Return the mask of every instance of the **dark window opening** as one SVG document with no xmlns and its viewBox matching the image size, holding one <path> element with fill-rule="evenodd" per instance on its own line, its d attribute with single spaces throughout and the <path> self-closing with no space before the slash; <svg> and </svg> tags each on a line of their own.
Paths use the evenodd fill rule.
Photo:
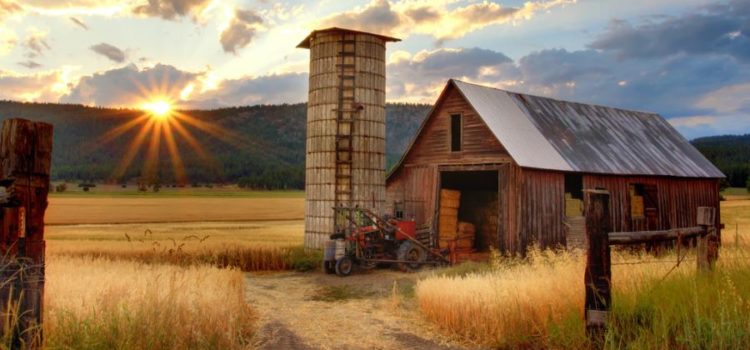
<svg viewBox="0 0 750 350">
<path fill-rule="evenodd" d="M 566 174 L 564 179 L 565 183 L 565 211 L 567 217 L 578 217 L 583 215 L 583 176 L 579 174 Z"/>
<path fill-rule="evenodd" d="M 651 230 L 658 229 L 658 196 L 657 187 L 654 185 L 635 183 L 629 185 L 630 209 L 631 218 L 639 223 L 634 222 L 635 228 Z"/>
<path fill-rule="evenodd" d="M 404 219 L 404 207 L 403 203 L 399 201 L 394 203 L 394 217 L 397 219 Z"/>
<path fill-rule="evenodd" d="M 451 115 L 451 151 L 456 152 L 461 151 L 461 141 L 462 143 L 461 134 L 462 129 L 461 120 L 461 115 L 457 114 L 453 114 L 455 115 Z"/>
</svg>

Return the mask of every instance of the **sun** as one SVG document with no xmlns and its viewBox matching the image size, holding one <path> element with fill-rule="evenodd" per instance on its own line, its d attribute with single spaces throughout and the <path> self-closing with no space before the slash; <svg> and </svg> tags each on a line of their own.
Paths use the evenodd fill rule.
<svg viewBox="0 0 750 350">
<path fill-rule="evenodd" d="M 155 100 L 150 102 L 142 104 L 142 109 L 150 113 L 154 118 L 161 119 L 165 119 L 171 115 L 172 109 L 172 105 L 168 101 L 164 100 Z"/>
</svg>

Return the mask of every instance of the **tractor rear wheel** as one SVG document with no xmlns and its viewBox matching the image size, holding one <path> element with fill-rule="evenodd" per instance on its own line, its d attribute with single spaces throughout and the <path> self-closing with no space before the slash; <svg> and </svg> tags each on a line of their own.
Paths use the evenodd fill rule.
<svg viewBox="0 0 750 350">
<path fill-rule="evenodd" d="M 397 255 L 397 259 L 403 261 L 408 261 L 411 263 L 399 263 L 399 269 L 406 272 L 412 272 L 420 269 L 422 264 L 426 261 L 427 255 L 424 249 L 423 249 L 412 242 L 407 240 L 407 241 L 402 242 L 398 249 Z"/>
<path fill-rule="evenodd" d="M 337 275 L 342 277 L 350 275 L 353 269 L 353 261 L 348 257 L 344 257 L 337 259 L 335 265 L 335 271 Z"/>
</svg>

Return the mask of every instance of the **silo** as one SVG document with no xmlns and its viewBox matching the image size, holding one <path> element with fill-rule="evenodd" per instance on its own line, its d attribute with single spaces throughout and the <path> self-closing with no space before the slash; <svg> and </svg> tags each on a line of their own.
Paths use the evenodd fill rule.
<svg viewBox="0 0 750 350">
<path fill-rule="evenodd" d="M 385 200 L 385 99 L 386 43 L 399 40 L 390 37 L 369 33 L 338 28 L 315 30 L 297 46 L 310 49 L 309 93 L 307 111 L 305 236 L 305 248 L 321 248 L 339 222 L 335 222 L 333 208 L 340 206 L 359 206 L 381 213 Z"/>
</svg>

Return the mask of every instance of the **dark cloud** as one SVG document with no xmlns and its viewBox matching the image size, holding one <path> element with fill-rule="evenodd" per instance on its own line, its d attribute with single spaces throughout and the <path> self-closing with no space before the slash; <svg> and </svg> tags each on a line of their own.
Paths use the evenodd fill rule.
<svg viewBox="0 0 750 350">
<path fill-rule="evenodd" d="M 191 16 L 195 20 L 201 11 L 210 4 L 211 0 L 148 0 L 148 4 L 137 6 L 133 8 L 133 13 L 146 16 L 159 17 L 169 20 L 173 20 L 179 17 Z"/>
<path fill-rule="evenodd" d="M 422 51 L 413 57 L 396 59 L 388 67 L 388 97 L 392 99 L 421 99 L 429 101 L 433 100 L 437 97 L 435 89 L 440 89 L 449 78 L 459 78 L 473 80 L 502 78 L 511 79 L 519 73 L 512 60 L 502 53 L 479 48 L 471 48 L 469 49 L 440 49 L 432 51 Z"/>
<path fill-rule="evenodd" d="M 392 10 L 389 1 L 385 0 L 375 0 L 361 11 L 344 12 L 324 20 L 321 27 L 334 26 L 355 29 L 359 29 L 377 33 L 393 35 L 395 30 L 402 24 L 402 19 L 399 13 Z"/>
<path fill-rule="evenodd" d="M 624 58 L 642 58 L 663 57 L 678 54 L 725 54 L 750 62 L 750 0 L 736 0 L 728 3 L 716 4 L 692 11 L 684 16 L 660 18 L 638 25 L 619 20 L 612 22 L 608 30 L 591 43 L 589 47 L 595 49 L 614 52 Z"/>
<path fill-rule="evenodd" d="M 26 48 L 26 52 L 25 56 L 29 58 L 35 58 L 43 55 L 44 51 L 50 50 L 51 48 L 46 39 L 46 34 L 41 32 L 31 31 L 24 40 L 22 44 Z"/>
<path fill-rule="evenodd" d="M 132 64 L 121 68 L 115 69 L 82 77 L 69 93 L 61 98 L 61 102 L 91 104 L 103 106 L 131 106 L 151 97 L 149 94 L 163 95 L 168 98 L 172 98 L 176 100 L 180 90 L 197 77 L 199 74 L 182 71 L 172 66 L 159 64 L 150 68 L 140 69 Z M 168 90 L 160 90 L 165 86 Z"/>
<path fill-rule="evenodd" d="M 42 67 L 42 65 L 38 63 L 31 60 L 26 60 L 28 61 L 18 62 L 18 65 L 20 65 L 29 69 L 33 69 Z"/>
<path fill-rule="evenodd" d="M 428 7 L 422 7 L 406 10 L 404 14 L 413 19 L 415 22 L 420 23 L 424 21 L 428 21 L 438 19 L 440 15 L 434 8 Z"/>
<path fill-rule="evenodd" d="M 84 22 L 79 19 L 74 17 L 70 17 L 69 19 L 75 24 L 85 30 L 89 30 L 89 28 Z"/>
<path fill-rule="evenodd" d="M 220 42 L 224 51 L 230 53 L 236 54 L 238 49 L 242 49 L 251 43 L 257 31 L 257 27 L 263 23 L 263 19 L 255 12 L 248 10 L 236 10 L 233 18 L 228 28 L 227 28 L 221 33 Z"/>
<path fill-rule="evenodd" d="M 125 52 L 118 48 L 112 45 L 105 43 L 101 43 L 96 45 L 91 46 L 90 49 L 96 53 L 106 57 L 110 60 L 115 62 L 120 63 L 124 62 L 126 58 Z"/>
</svg>

